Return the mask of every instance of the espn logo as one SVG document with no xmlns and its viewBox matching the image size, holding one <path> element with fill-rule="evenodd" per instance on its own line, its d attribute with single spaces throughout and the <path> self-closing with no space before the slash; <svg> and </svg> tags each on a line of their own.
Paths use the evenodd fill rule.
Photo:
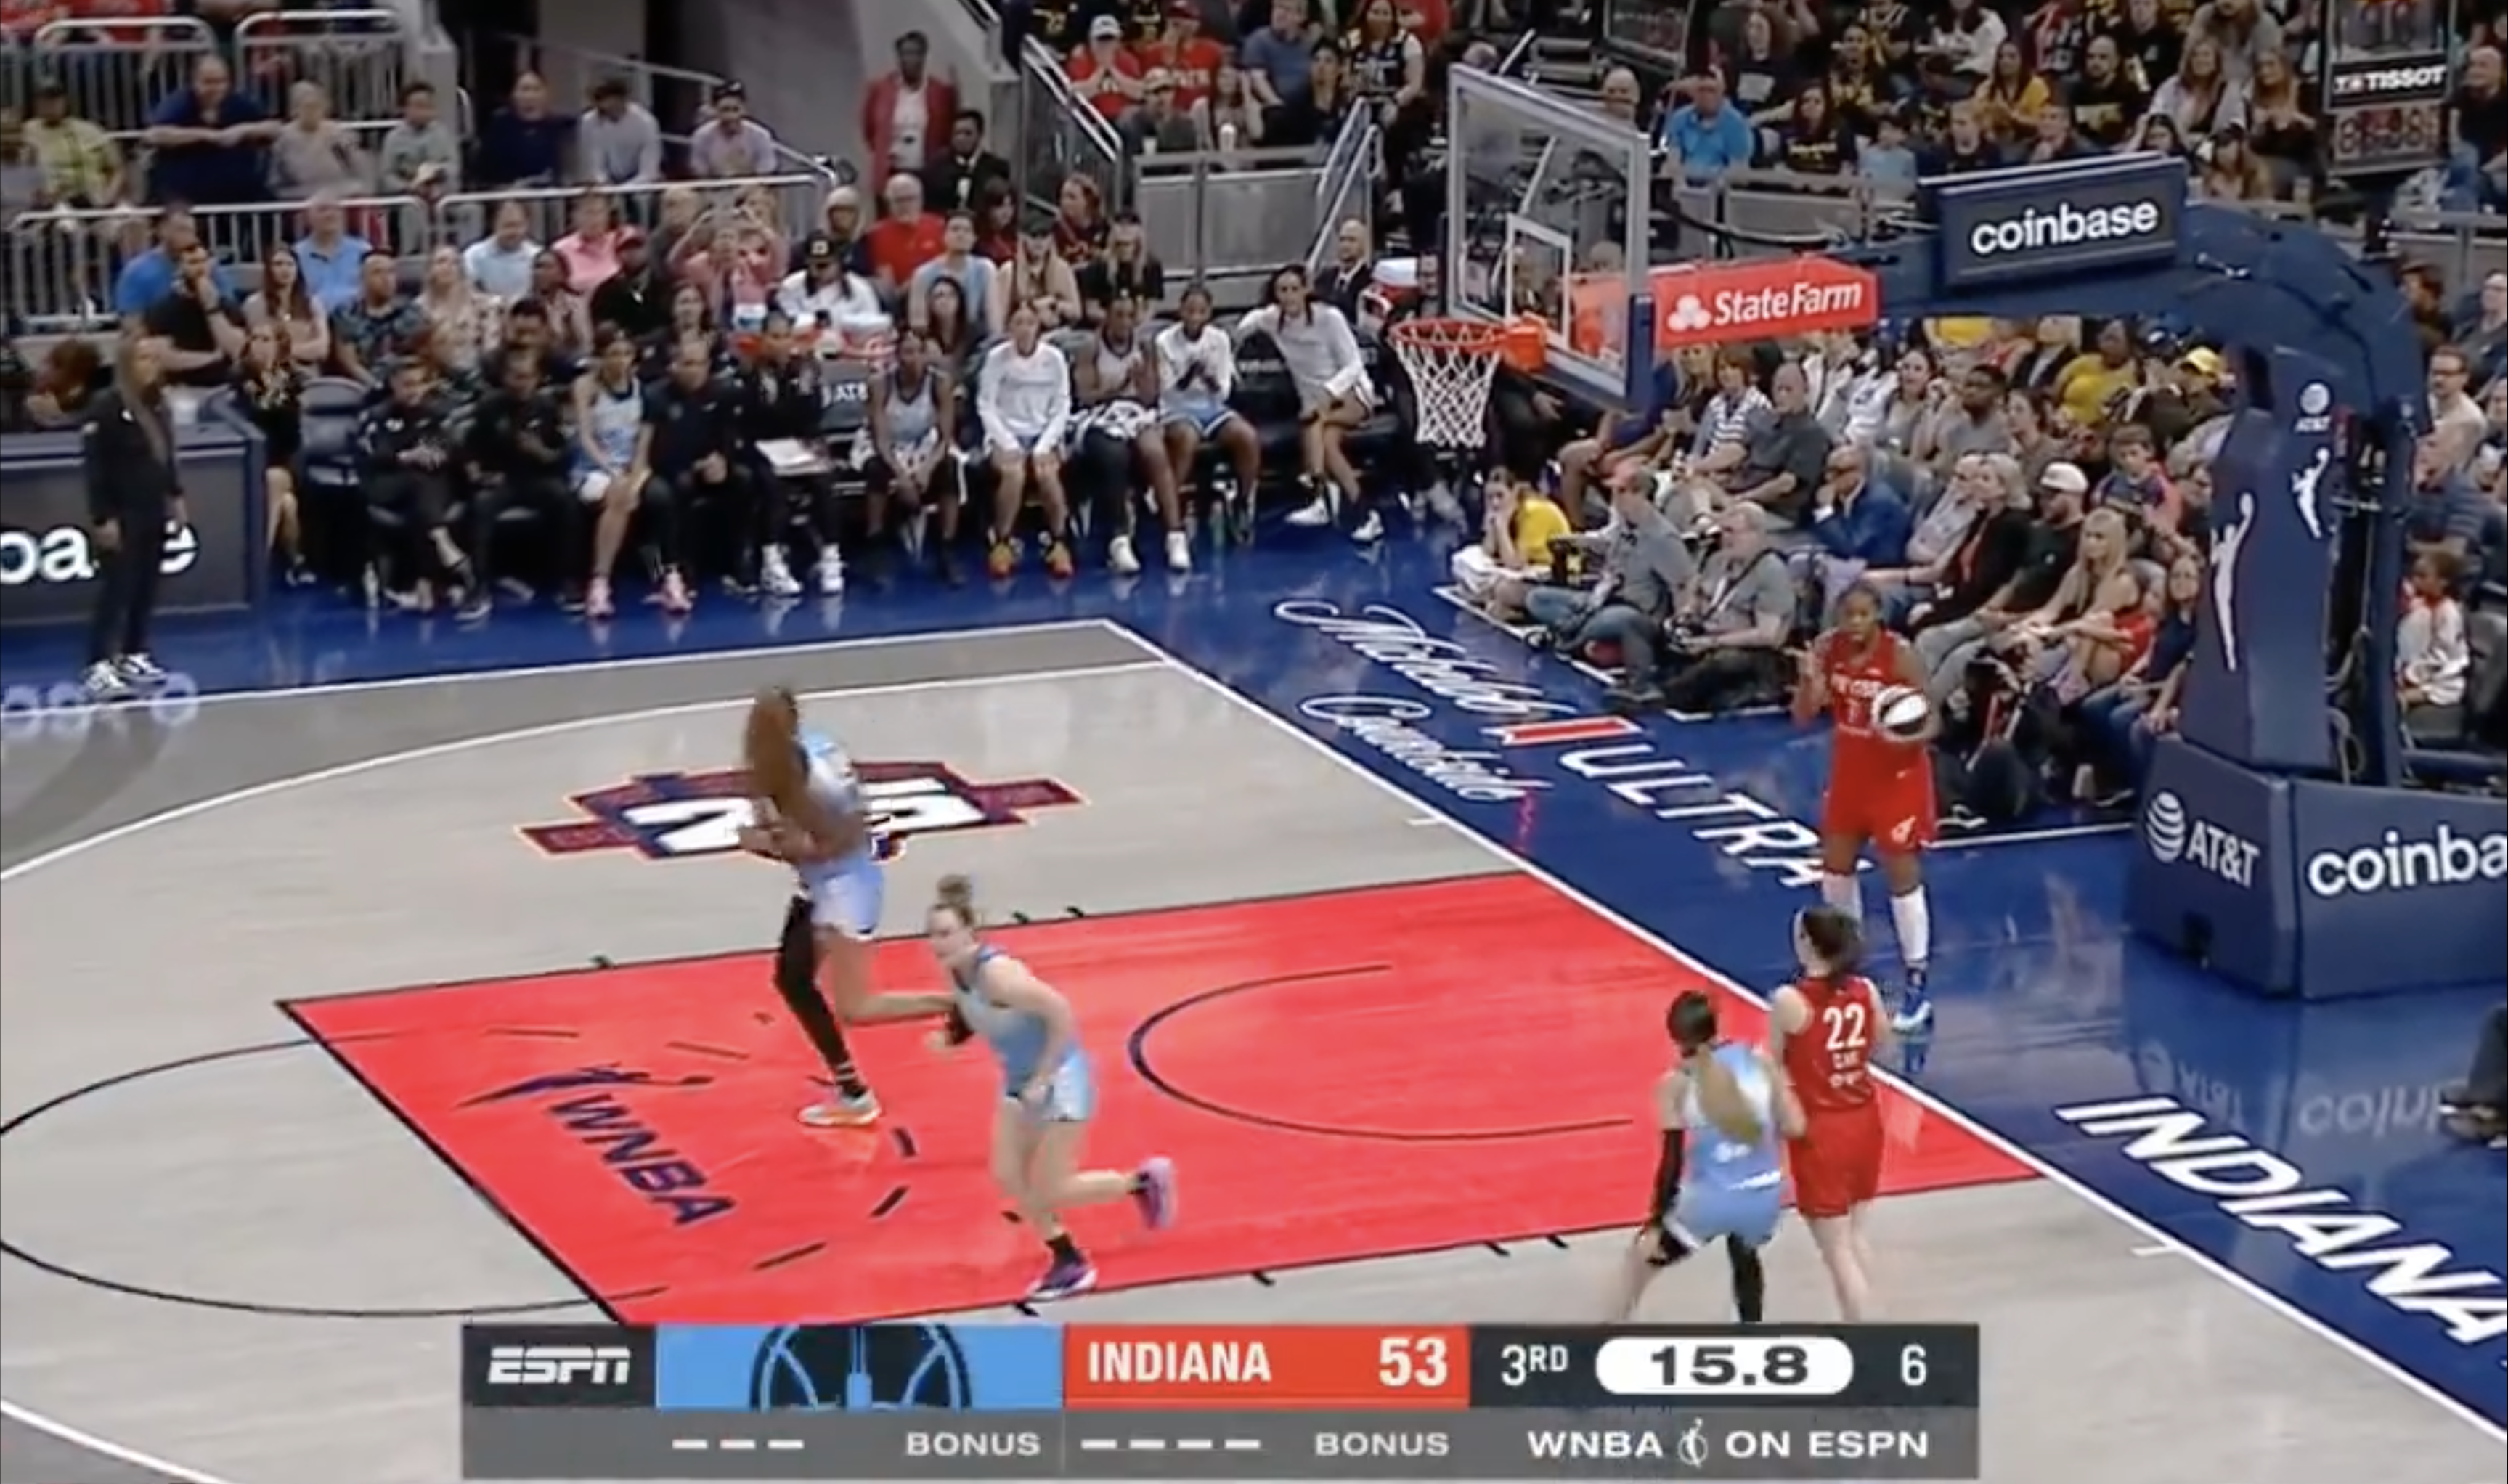
<svg viewBox="0 0 2508 1484">
<path fill-rule="evenodd" d="M 618 1387 L 630 1383 L 634 1367 L 634 1353 L 626 1347 L 552 1346 L 498 1346 L 490 1351 L 486 1380 L 493 1385 Z"/>
</svg>

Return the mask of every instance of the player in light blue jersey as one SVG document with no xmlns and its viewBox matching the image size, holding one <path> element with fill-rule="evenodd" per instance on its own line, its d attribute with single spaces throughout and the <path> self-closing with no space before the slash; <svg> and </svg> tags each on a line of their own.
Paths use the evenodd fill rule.
<svg viewBox="0 0 2508 1484">
<path fill-rule="evenodd" d="M 1721 1040 L 1714 1001 L 1694 989 L 1675 999 L 1665 1020 L 1678 1059 L 1656 1086 L 1654 1101 L 1662 1141 L 1650 1217 L 1630 1247 L 1611 1318 L 1618 1322 L 1632 1318 L 1656 1275 L 1721 1238 L 1730 1261 L 1736 1309 L 1742 1323 L 1757 1323 L 1763 1318 L 1766 1283 L 1759 1251 L 1774 1236 L 1782 1212 L 1784 1180 L 1782 1138 L 1801 1132 L 1803 1112 L 1780 1067 L 1758 1049 Z"/>
<path fill-rule="evenodd" d="M 1153 1230 L 1171 1225 L 1176 1210 L 1174 1170 L 1169 1160 L 1152 1157 L 1132 1171 L 1081 1169 L 1085 1139 L 1095 1109 L 1095 1087 L 1070 1002 L 1022 964 L 983 941 L 970 880 L 953 874 L 940 882 L 927 921 L 930 943 L 952 986 L 947 994 L 878 994 L 855 1018 L 862 1022 L 945 1016 L 933 1041 L 940 1049 L 981 1039 L 1000 1066 L 1003 1094 L 993 1121 L 991 1159 L 993 1177 L 1051 1252 L 1050 1266 L 1028 1292 L 1033 1301 L 1070 1298 L 1095 1286 L 1097 1272 L 1059 1219 L 1063 1211 L 1130 1198 Z"/>
<path fill-rule="evenodd" d="M 775 986 L 828 1069 L 835 1095 L 805 1107 L 799 1117 L 813 1128 L 859 1128 L 876 1122 L 881 1108 L 855 1064 L 839 1022 L 849 1008 L 867 1002 L 883 892 L 877 831 L 856 771 L 830 739 L 802 729 L 797 698 L 780 686 L 758 694 L 749 713 L 744 749 L 756 818 L 740 835 L 745 850 L 789 864 L 795 873 L 795 892 L 787 912 L 774 972 Z"/>
</svg>

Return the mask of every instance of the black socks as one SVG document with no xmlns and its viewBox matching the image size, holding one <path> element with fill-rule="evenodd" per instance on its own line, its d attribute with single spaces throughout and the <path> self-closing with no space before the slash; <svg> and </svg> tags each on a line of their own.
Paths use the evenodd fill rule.
<svg viewBox="0 0 2508 1484">
<path fill-rule="evenodd" d="M 1763 1321 L 1766 1291 L 1766 1278 L 1758 1250 L 1745 1243 L 1738 1237 L 1727 1237 L 1725 1244 L 1731 1267 L 1733 1290 L 1739 1321 L 1745 1324 L 1756 1324 Z"/>
<path fill-rule="evenodd" d="M 1047 1244 L 1051 1255 L 1057 1262 L 1077 1264 L 1085 1261 L 1083 1254 L 1073 1239 L 1066 1233 L 1051 1238 Z"/>
</svg>

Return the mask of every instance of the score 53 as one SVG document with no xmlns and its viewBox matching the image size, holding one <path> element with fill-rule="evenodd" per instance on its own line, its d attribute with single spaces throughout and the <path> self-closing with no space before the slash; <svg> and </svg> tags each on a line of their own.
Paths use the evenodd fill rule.
<svg viewBox="0 0 2508 1484">
<path fill-rule="evenodd" d="M 1386 1335 L 1379 1342 L 1378 1382 L 1387 1391 L 1430 1391 L 1446 1389 L 1453 1374 L 1449 1340 L 1439 1335 Z"/>
</svg>

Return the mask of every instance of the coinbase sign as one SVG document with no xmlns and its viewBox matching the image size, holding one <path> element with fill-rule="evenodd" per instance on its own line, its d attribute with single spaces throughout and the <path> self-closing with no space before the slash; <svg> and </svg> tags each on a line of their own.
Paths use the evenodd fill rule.
<svg viewBox="0 0 2508 1484">
<path fill-rule="evenodd" d="M 2328 849 L 2308 858 L 2304 880 L 2312 895 L 2325 899 L 2508 881 L 2508 833 L 2477 837 L 2460 835 L 2443 821 L 2427 838 L 2408 838 L 2400 832 L 2388 829 L 2378 841 L 2348 851 Z"/>
<path fill-rule="evenodd" d="M 2051 278 L 2143 267 L 2175 259 L 2187 195 L 2184 164 L 2164 155 L 2132 156 L 1968 174 L 1927 182 L 1924 193 L 1938 233 L 1937 282 L 1946 291 Z"/>
</svg>

